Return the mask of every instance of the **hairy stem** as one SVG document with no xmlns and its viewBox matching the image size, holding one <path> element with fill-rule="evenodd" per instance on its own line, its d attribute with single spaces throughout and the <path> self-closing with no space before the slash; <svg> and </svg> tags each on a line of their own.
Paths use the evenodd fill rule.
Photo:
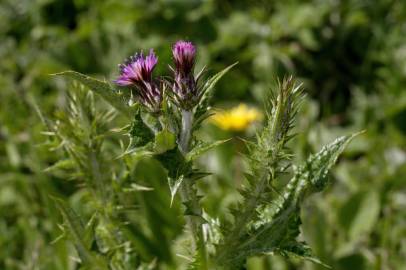
<svg viewBox="0 0 406 270">
<path fill-rule="evenodd" d="M 189 151 L 189 146 L 191 134 L 193 119 L 193 113 L 190 111 L 182 110 L 181 114 L 182 118 L 182 124 L 180 138 L 179 145 L 180 143 L 180 149 L 184 155 L 186 153 Z"/>
<path fill-rule="evenodd" d="M 180 188 L 180 193 L 182 202 L 190 207 L 193 215 L 186 216 L 186 221 L 189 228 L 193 236 L 194 244 L 193 249 L 198 251 L 198 254 L 201 262 L 200 269 L 208 269 L 207 262 L 207 252 L 203 232 L 202 224 L 198 217 L 202 215 L 202 210 L 199 204 L 199 201 L 196 190 L 193 186 L 193 182 L 186 178 Z M 181 152 L 185 155 L 189 150 L 189 146 L 191 137 L 191 133 L 193 120 L 193 113 L 190 111 L 182 110 L 182 124 L 179 145 Z"/>
</svg>

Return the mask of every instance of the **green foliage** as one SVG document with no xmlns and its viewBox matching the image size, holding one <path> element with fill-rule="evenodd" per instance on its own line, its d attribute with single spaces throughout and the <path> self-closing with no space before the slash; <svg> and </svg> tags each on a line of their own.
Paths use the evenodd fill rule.
<svg viewBox="0 0 406 270">
<path fill-rule="evenodd" d="M 48 124 L 49 132 L 63 148 L 70 158 L 51 167 L 48 171 L 73 168 L 79 170 L 74 176 L 82 176 L 87 185 L 85 189 L 92 197 L 90 225 L 85 229 L 80 218 L 61 199 L 55 199 L 65 221 L 64 235 L 69 234 L 77 250 L 83 266 L 99 268 L 127 269 L 133 260 L 124 260 L 129 256 L 139 256 L 141 262 L 150 263 L 152 253 L 158 259 L 157 264 L 175 265 L 170 244 L 179 232 L 179 222 L 170 215 L 176 213 L 176 208 L 172 208 L 178 191 L 184 208 L 183 215 L 191 236 L 192 245 L 186 248 L 193 258 L 189 267 L 193 269 L 204 269 L 221 266 L 228 269 L 242 269 L 248 257 L 276 252 L 284 256 L 295 256 L 321 264 L 306 244 L 298 241 L 300 221 L 300 206 L 305 195 L 322 190 L 326 185 L 328 172 L 348 143 L 355 135 L 342 137 L 327 146 L 296 169 L 292 179 L 278 192 L 275 184 L 291 165 L 291 155 L 286 145 L 292 137 L 291 133 L 299 105 L 303 97 L 301 88 L 290 77 L 281 82 L 278 90 L 273 91 L 267 104 L 267 124 L 257 136 L 257 142 L 246 142 L 249 149 L 247 157 L 250 165 L 250 172 L 246 174 L 249 185 L 241 192 L 244 199 L 233 213 L 233 225 L 218 234 L 216 243 L 211 244 L 213 248 L 208 254 L 209 243 L 203 227 L 210 226 L 210 216 L 203 213 L 196 187 L 197 180 L 208 175 L 193 168 L 193 161 L 209 150 L 228 141 L 222 140 L 211 143 L 203 143 L 196 140 L 193 133 L 193 112 L 181 111 L 181 119 L 174 121 L 183 123 L 178 136 L 168 130 L 177 130 L 163 121 L 152 130 L 145 121 L 148 117 L 141 117 L 141 110 L 137 111 L 128 131 L 130 152 L 121 157 L 127 166 L 126 172 L 112 181 L 108 180 L 121 171 L 104 171 L 107 162 L 102 152 L 105 112 L 99 115 L 94 107 L 93 95 L 81 89 L 77 95 L 71 94 L 71 101 L 67 115 L 60 113 L 59 122 Z M 124 207 L 120 198 L 127 192 L 135 193 L 137 212 L 144 219 L 141 223 L 133 221 L 130 216 L 118 216 L 113 209 Z M 137 155 L 147 145 L 154 145 L 150 150 L 156 161 Z M 127 232 L 124 226 L 115 227 L 120 220 L 133 226 L 137 231 Z M 94 255 L 90 249 L 94 238 L 99 252 Z M 169 185 L 169 194 L 161 189 L 166 177 Z M 128 187 L 124 184 L 131 179 L 137 180 Z M 124 235 L 131 238 L 125 240 Z"/>
<path fill-rule="evenodd" d="M 192 181 L 203 219 L 196 217 L 203 225 L 209 258 L 213 259 L 225 228 L 232 229 L 234 220 L 231 209 L 237 208 L 245 200 L 235 190 L 246 190 L 258 178 L 252 174 L 252 161 L 241 156 L 253 156 L 255 143 L 244 146 L 243 141 L 253 142 L 253 128 L 237 133 L 221 130 L 204 121 L 214 112 L 201 105 L 202 113 L 195 112 L 191 151 L 196 146 L 231 138 L 229 142 L 221 144 L 188 163 L 178 147 L 171 149 L 172 139 L 155 152 L 155 135 L 163 127 L 178 136 L 182 124 L 174 106 L 166 108 L 163 119 L 153 121 L 132 102 L 126 92 L 113 88 L 109 81 L 116 76 L 118 63 L 137 50 L 155 48 L 161 62 L 170 62 L 170 42 L 187 38 L 197 43 L 199 57 L 195 68 L 210 67 L 205 73 L 214 74 L 238 59 L 239 65 L 230 70 L 215 86 L 210 103 L 214 108 L 228 107 L 240 102 L 248 102 L 250 106 L 262 105 L 270 87 L 276 89 L 275 78 L 291 73 L 302 82 L 307 94 L 292 134 L 297 133 L 296 139 L 288 141 L 281 153 L 280 171 L 266 196 L 275 201 L 293 175 L 290 163 L 305 164 L 309 153 L 316 153 L 320 146 L 338 137 L 360 130 L 367 130 L 351 143 L 330 172 L 328 192 L 315 194 L 301 204 L 302 224 L 297 239 L 270 253 L 249 258 L 245 266 L 248 270 L 287 269 L 326 269 L 321 265 L 306 263 L 296 257 L 315 257 L 335 269 L 401 269 L 405 268 L 405 153 L 406 110 L 405 73 L 405 1 L 318 1 L 138 1 L 69 1 L 65 0 L 23 1 L 3 0 L 0 4 L 0 73 L 0 269 L 78 269 L 80 259 L 66 221 L 53 198 L 59 198 L 88 231 L 92 231 L 90 251 L 93 257 L 107 264 L 110 269 L 183 269 L 194 260 L 190 230 L 182 231 L 182 210 L 193 213 L 191 203 L 181 204 L 180 186 Z M 76 75 L 87 88 L 83 91 L 62 76 L 48 77 L 63 70 L 76 70 L 102 80 Z M 262 206 L 254 212 L 255 221 L 248 224 L 249 232 L 261 224 L 261 219 L 269 218 L 271 206 L 261 201 Z M 102 174 L 97 182 L 87 155 L 94 152 Z M 163 234 L 154 235 L 153 231 L 160 230 L 154 219 L 155 213 L 170 215 L 162 225 Z M 88 108 L 71 114 L 72 95 L 77 95 L 75 108 Z M 164 64 L 154 72 L 161 74 L 170 73 Z M 89 88 L 97 94 L 92 97 L 86 96 Z M 200 257 L 192 265 L 199 268 Z M 101 86 L 98 92 L 92 83 Z M 265 168 L 258 162 L 257 168 Z"/>
</svg>

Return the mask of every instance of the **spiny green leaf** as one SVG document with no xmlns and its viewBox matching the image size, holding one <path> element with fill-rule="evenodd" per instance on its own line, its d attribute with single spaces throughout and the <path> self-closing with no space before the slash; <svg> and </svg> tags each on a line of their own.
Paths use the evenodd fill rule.
<svg viewBox="0 0 406 270">
<path fill-rule="evenodd" d="M 231 139 L 227 139 L 225 140 L 221 140 L 213 142 L 201 143 L 194 147 L 186 156 L 186 160 L 188 161 L 192 161 L 199 157 L 201 155 L 213 148 L 226 142 L 230 140 Z"/>
<path fill-rule="evenodd" d="M 309 157 L 305 164 L 301 166 L 297 169 L 294 177 L 289 182 L 282 192 L 282 194 L 272 201 L 272 203 L 263 209 L 261 213 L 261 219 L 253 227 L 259 227 L 263 224 L 272 222 L 275 217 L 282 215 L 285 210 L 292 207 L 297 208 L 300 200 L 310 193 L 321 191 L 327 184 L 327 174 L 336 161 L 338 157 L 344 150 L 346 146 L 358 133 L 355 134 L 341 137 L 333 142 L 325 146 L 316 154 Z"/>
<path fill-rule="evenodd" d="M 54 74 L 52 75 L 61 76 L 73 79 L 78 81 L 102 97 L 106 101 L 119 111 L 128 117 L 132 119 L 135 108 L 131 108 L 125 100 L 123 96 L 119 94 L 112 88 L 110 84 L 105 81 L 102 81 L 74 71 L 65 71 L 63 72 Z"/>
<path fill-rule="evenodd" d="M 139 147 L 144 146 L 148 143 L 153 140 L 154 136 L 152 131 L 150 129 L 144 122 L 141 116 L 141 111 L 139 110 L 134 114 L 134 119 L 131 125 L 129 134 L 131 139 L 131 143 L 129 147 L 131 148 L 134 147 Z"/>
<path fill-rule="evenodd" d="M 297 175 L 303 178 L 304 181 L 309 181 L 313 187 L 314 191 L 320 191 L 329 183 L 326 179 L 327 174 L 331 168 L 335 163 L 340 154 L 344 151 L 345 147 L 349 144 L 351 140 L 363 132 L 364 131 L 350 135 L 341 137 L 337 139 L 331 143 L 325 146 L 314 156 L 310 156 L 306 163 L 302 168 L 298 170 Z"/>
</svg>

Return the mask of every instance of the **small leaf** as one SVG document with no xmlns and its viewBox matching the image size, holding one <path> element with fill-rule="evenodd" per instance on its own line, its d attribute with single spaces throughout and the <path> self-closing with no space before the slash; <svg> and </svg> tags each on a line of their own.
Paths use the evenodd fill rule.
<svg viewBox="0 0 406 270">
<path fill-rule="evenodd" d="M 72 169 L 76 168 L 76 163 L 71 159 L 65 159 L 57 162 L 51 166 L 50 166 L 43 171 L 46 172 L 50 172 L 58 170 L 65 170 Z"/>
<path fill-rule="evenodd" d="M 184 177 L 182 174 L 180 177 L 175 180 L 169 177 L 168 178 L 168 183 L 170 188 L 171 196 L 170 206 L 172 206 L 173 202 L 174 199 L 176 194 L 184 179 Z"/>
<path fill-rule="evenodd" d="M 208 176 L 212 174 L 213 173 L 198 171 L 200 170 L 193 170 L 190 174 L 186 175 L 188 176 L 186 177 L 192 181 L 196 181 L 200 179 Z"/>
<path fill-rule="evenodd" d="M 156 134 L 154 148 L 155 152 L 160 154 L 173 149 L 176 147 L 176 135 L 171 132 L 167 130 L 163 130 Z"/>
<path fill-rule="evenodd" d="M 304 243 L 302 242 L 298 242 L 294 241 L 292 242 L 287 244 L 282 247 L 275 250 L 275 252 L 285 257 L 291 258 L 294 257 L 304 259 L 323 266 L 330 269 L 332 268 L 328 265 L 327 265 L 322 262 L 316 257 L 314 255 L 310 247 Z"/>
<path fill-rule="evenodd" d="M 186 156 L 186 160 L 189 161 L 195 160 L 197 158 L 201 155 L 213 148 L 226 142 L 230 140 L 231 139 L 227 139 L 225 140 L 221 140 L 213 142 L 205 143 L 201 143 L 194 147 Z"/>
<path fill-rule="evenodd" d="M 133 183 L 127 188 L 123 188 L 123 191 L 128 192 L 133 192 L 146 191 L 150 191 L 154 190 L 154 189 L 150 187 L 144 186 L 137 184 Z"/>
<path fill-rule="evenodd" d="M 203 98 L 209 96 L 213 94 L 211 93 L 213 89 L 217 83 L 231 68 L 238 64 L 238 62 L 235 63 L 227 67 L 221 71 L 214 75 L 209 79 L 207 81 L 203 87 L 202 91 L 203 93 Z"/>
<path fill-rule="evenodd" d="M 201 91 L 199 104 L 197 109 L 196 111 L 196 115 L 197 119 L 201 116 L 206 113 L 209 103 L 210 99 L 213 94 L 213 90 L 218 81 L 233 67 L 237 64 L 239 63 L 237 62 L 227 67 L 221 71 L 209 78 L 203 86 Z"/>
<path fill-rule="evenodd" d="M 128 117 L 132 119 L 135 108 L 131 108 L 125 100 L 123 96 L 121 96 L 113 89 L 109 83 L 88 76 L 74 71 L 66 71 L 54 74 L 52 75 L 61 76 L 73 79 L 78 81 L 100 96 L 106 101 L 119 111 Z"/>
</svg>

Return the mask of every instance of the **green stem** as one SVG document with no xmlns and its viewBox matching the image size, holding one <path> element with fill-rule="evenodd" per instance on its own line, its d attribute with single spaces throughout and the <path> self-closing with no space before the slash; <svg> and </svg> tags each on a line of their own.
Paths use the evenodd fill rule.
<svg viewBox="0 0 406 270">
<path fill-rule="evenodd" d="M 199 201 L 196 190 L 193 186 L 193 182 L 189 179 L 185 179 L 182 184 L 180 188 L 180 192 L 182 203 L 188 204 L 192 208 L 190 209 L 195 216 L 187 216 L 186 217 L 187 226 L 188 226 L 193 236 L 193 249 L 198 251 L 199 256 L 201 264 L 200 265 L 200 269 L 204 270 L 208 269 L 207 260 L 207 253 L 202 226 L 201 219 L 197 218 L 196 216 L 201 216 L 202 214 L 202 210 L 199 204 Z M 189 146 L 191 137 L 191 133 L 193 120 L 193 113 L 190 111 L 182 110 L 182 125 L 179 143 L 180 151 L 185 155 L 189 150 Z"/>
</svg>

